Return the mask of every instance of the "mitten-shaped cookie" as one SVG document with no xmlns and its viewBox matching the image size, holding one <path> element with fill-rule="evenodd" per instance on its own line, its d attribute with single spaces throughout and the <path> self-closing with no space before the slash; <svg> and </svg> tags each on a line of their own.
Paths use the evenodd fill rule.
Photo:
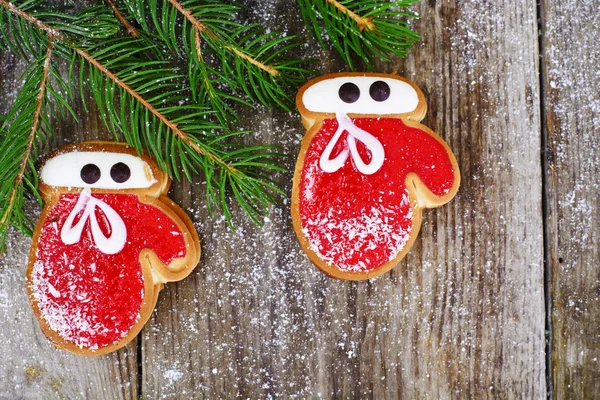
<svg viewBox="0 0 600 400">
<path fill-rule="evenodd" d="M 301 245 L 313 263 L 330 276 L 342 279 L 360 280 L 377 276 L 391 269 L 403 258 L 416 238 L 421 226 L 421 209 L 440 206 L 451 200 L 458 190 L 460 178 L 459 169 L 454 156 L 446 143 L 431 130 L 420 123 L 427 111 L 423 94 L 412 82 L 394 75 L 358 73 L 327 74 L 309 82 L 300 89 L 296 101 L 306 129 L 296 167 L 293 185 L 292 204 L 293 224 Z"/>
<path fill-rule="evenodd" d="M 196 267 L 200 256 L 200 245 L 196 231 L 187 215 L 165 195 L 171 181 L 148 156 L 137 156 L 134 149 L 124 144 L 101 142 L 86 142 L 62 147 L 46 157 L 39 171 L 41 191 L 45 205 L 34 233 L 27 273 L 27 284 L 31 305 L 44 333 L 57 347 L 82 355 L 100 355 L 113 351 L 125 345 L 137 335 L 152 313 L 160 290 L 166 282 L 183 279 Z"/>
</svg>

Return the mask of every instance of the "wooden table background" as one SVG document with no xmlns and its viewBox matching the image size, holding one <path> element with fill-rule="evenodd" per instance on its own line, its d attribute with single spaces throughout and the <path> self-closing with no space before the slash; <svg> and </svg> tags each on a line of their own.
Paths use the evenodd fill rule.
<svg viewBox="0 0 600 400">
<path fill-rule="evenodd" d="M 202 180 L 174 184 L 170 195 L 192 215 L 203 245 L 201 265 L 187 280 L 168 285 L 160 295 L 156 311 L 138 339 L 114 354 L 93 358 L 78 357 L 54 349 L 40 331 L 26 299 L 24 277 L 30 239 L 11 233 L 7 254 L 0 260 L 0 398 L 91 398 L 96 399 L 169 398 L 455 398 L 600 398 L 600 258 L 599 254 L 600 132 L 600 0 L 511 0 L 429 1 L 415 7 L 422 18 L 414 24 L 422 39 L 404 60 L 378 64 L 380 72 L 397 72 L 415 81 L 425 93 L 430 108 L 424 123 L 442 136 L 455 151 L 462 173 L 462 186 L 456 198 L 446 206 L 425 212 L 422 230 L 411 252 L 397 268 L 374 281 L 343 282 L 326 277 L 312 266 L 300 249 L 291 226 L 288 200 L 279 200 L 262 230 L 236 211 L 237 232 L 229 231 L 222 217 L 207 218 Z M 262 109 L 240 110 L 242 125 L 257 132 L 250 140 L 284 146 L 286 172 L 277 178 L 290 194 L 292 173 L 303 130 L 298 114 Z M 247 18 L 307 39 L 308 45 L 298 51 L 322 60 L 316 67 L 323 73 L 344 70 L 335 53 L 321 52 L 303 29 L 295 3 L 287 0 L 251 0 Z M 48 148 L 85 139 L 111 138 L 93 111 L 87 115 L 77 103 L 80 120 L 54 122 L 55 136 Z M 8 53 L 0 56 L 0 111 L 5 112 L 14 97 L 24 65 Z"/>
</svg>

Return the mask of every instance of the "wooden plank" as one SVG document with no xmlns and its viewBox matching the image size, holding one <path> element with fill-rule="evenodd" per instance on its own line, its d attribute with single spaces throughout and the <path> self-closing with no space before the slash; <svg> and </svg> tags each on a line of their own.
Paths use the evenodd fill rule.
<svg viewBox="0 0 600 400">
<path fill-rule="evenodd" d="M 597 375 L 600 370 L 600 276 L 598 267 L 600 260 L 598 245 L 600 241 L 600 137 L 600 91 L 600 48 L 597 43 L 600 32 L 599 0 L 583 2 L 542 2 L 543 68 L 545 95 L 545 128 L 547 136 L 546 169 L 548 222 L 549 266 L 551 274 L 552 316 L 552 357 L 554 398 L 590 399 L 600 397 L 600 382 Z"/>
<path fill-rule="evenodd" d="M 311 265 L 300 249 L 291 226 L 288 200 L 278 203 L 262 231 L 236 212 L 235 221 L 242 227 L 231 233 L 222 218 L 208 219 L 201 180 L 191 185 L 174 185 L 174 197 L 189 205 L 203 243 L 202 266 L 186 280 L 168 286 L 160 296 L 157 311 L 142 335 L 143 367 L 141 395 L 145 398 L 317 397 L 358 398 L 457 398 L 516 397 L 539 398 L 545 397 L 543 258 L 539 101 L 536 2 L 506 1 L 501 5 L 478 1 L 420 3 L 417 29 L 424 38 L 405 61 L 380 64 L 381 71 L 398 70 L 423 88 L 431 109 L 425 123 L 445 138 L 456 153 L 462 172 L 463 184 L 456 199 L 440 209 L 425 211 L 422 233 L 407 258 L 393 272 L 368 282 L 342 282 L 326 277 Z M 241 111 L 242 127 L 257 131 L 256 142 L 280 144 L 288 156 L 284 162 L 288 172 L 278 178 L 289 194 L 293 168 L 303 131 L 298 114 L 258 109 Z M 304 35 L 296 9 L 287 1 L 249 1 L 253 16 L 271 28 Z M 317 67 L 324 73 L 342 69 L 335 55 L 318 52 L 314 41 L 305 36 L 310 46 L 301 53 L 323 60 Z"/>
<path fill-rule="evenodd" d="M 138 391 L 137 343 L 133 342 L 122 350 L 107 356 L 87 358 L 73 355 L 57 349 L 44 337 L 30 308 L 25 289 L 25 274 L 31 240 L 16 233 L 10 234 L 6 255 L 0 257 L 0 348 L 0 398 L 48 398 L 136 399 Z M 46 149 L 55 148 L 62 144 L 97 138 L 110 139 L 96 113 L 85 114 L 79 101 L 72 106 L 80 117 L 78 122 L 68 120 L 54 121 L 53 126 L 55 137 Z M 0 92 L 2 96 L 0 112 L 4 114 L 10 106 L 20 86 L 20 75 L 27 65 L 4 53 L 0 58 Z M 40 210 L 37 205 L 31 204 L 31 216 L 38 217 Z"/>
</svg>

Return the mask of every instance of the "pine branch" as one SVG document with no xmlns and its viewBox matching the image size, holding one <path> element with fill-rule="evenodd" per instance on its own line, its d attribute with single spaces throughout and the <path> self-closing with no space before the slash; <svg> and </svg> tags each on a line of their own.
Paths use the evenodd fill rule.
<svg viewBox="0 0 600 400">
<path fill-rule="evenodd" d="M 137 57 L 147 49 L 143 47 L 135 48 L 136 41 L 118 39 L 86 51 L 76 50 L 81 59 L 93 68 L 88 68 L 90 88 L 99 107 L 101 116 L 114 132 L 123 132 L 125 139 L 139 150 L 146 148 L 154 155 L 159 165 L 178 180 L 180 166 L 188 180 L 194 174 L 202 172 L 206 178 L 207 203 L 209 207 L 213 204 L 222 209 L 230 223 L 230 211 L 225 192 L 231 189 L 243 210 L 257 223 L 266 206 L 275 200 L 274 193 L 282 193 L 269 178 L 268 171 L 281 170 L 272 160 L 279 155 L 271 152 L 268 146 L 249 147 L 225 141 L 245 132 L 219 133 L 220 127 L 210 122 L 210 111 L 198 105 L 174 105 L 190 95 L 181 89 L 182 76 L 165 68 L 164 63 L 142 60 Z M 79 69 L 84 70 L 86 65 L 81 65 Z"/>
<path fill-rule="evenodd" d="M 42 30 L 51 38 L 60 36 L 59 31 L 53 29 L 49 26 L 25 11 L 18 8 L 13 4 L 5 0 L 0 0 L 0 4 L 14 14 L 32 24 L 38 28 Z"/>
<path fill-rule="evenodd" d="M 176 0 L 168 0 L 170 4 L 182 14 L 193 26 L 195 30 L 195 38 L 198 38 L 195 44 L 196 47 L 200 47 L 199 37 L 203 32 L 216 41 L 226 49 L 242 59 L 247 61 L 254 66 L 266 72 L 275 78 L 280 72 L 275 68 L 260 61 L 232 45 L 228 45 L 223 38 L 213 31 L 205 24 L 193 16 L 192 10 L 185 8 L 181 3 Z"/>
<path fill-rule="evenodd" d="M 409 26 L 405 19 L 418 17 L 417 15 L 404 10 L 419 0 L 388 1 L 372 0 L 297 0 L 303 18 L 308 29 L 324 48 L 327 40 L 330 42 L 350 68 L 354 69 L 353 57 L 359 57 L 370 69 L 374 69 L 373 60 L 377 57 L 387 61 L 392 54 L 403 57 L 411 46 L 420 38 Z"/>
<path fill-rule="evenodd" d="M 22 206 L 24 194 L 24 183 L 31 187 L 36 178 L 34 168 L 30 168 L 31 179 L 26 177 L 27 167 L 32 167 L 31 158 L 33 147 L 39 135 L 38 130 L 42 116 L 42 111 L 46 93 L 48 78 L 51 65 L 52 45 L 48 45 L 47 50 L 42 63 L 38 64 L 26 78 L 25 84 L 17 96 L 15 104 L 2 126 L 2 131 L 6 131 L 5 137 L 0 146 L 0 152 L 3 156 L 3 160 L 0 165 L 1 176 L 0 199 L 1 209 L 0 224 L 0 249 L 4 248 L 8 227 L 15 226 L 27 234 L 31 234 L 33 228 L 31 223 L 22 212 Z M 18 119 L 33 109 L 33 113 L 24 117 L 24 124 L 17 123 Z M 7 130 L 7 121 L 13 122 Z M 23 127 L 30 125 L 28 133 Z M 37 85 L 37 93 L 31 89 Z"/>
<path fill-rule="evenodd" d="M 87 83 L 100 110 L 100 114 L 108 127 L 116 134 L 122 132 L 126 140 L 140 152 L 147 148 L 157 159 L 157 163 L 172 176 L 179 179 L 179 167 L 190 180 L 194 174 L 202 171 L 207 178 L 207 205 L 215 204 L 224 210 L 227 219 L 231 224 L 226 192 L 230 189 L 244 211 L 256 222 L 268 204 L 274 201 L 274 193 L 281 193 L 268 176 L 268 170 L 280 170 L 273 162 L 274 155 L 268 146 L 247 147 L 226 143 L 224 139 L 244 132 L 217 133 L 222 128 L 210 122 L 210 111 L 201 106 L 185 104 L 182 100 L 190 97 L 182 88 L 182 76 L 167 70 L 165 61 L 152 59 L 154 46 L 148 46 L 146 41 L 116 37 L 86 49 L 85 43 L 28 13 L 0 0 L 0 5 L 37 28 L 60 46 L 62 55 L 68 55 L 72 63 L 70 71 L 75 69 L 73 63 L 80 58 L 80 74 L 87 70 L 88 76 Z"/>
<path fill-rule="evenodd" d="M 102 39 L 113 36 L 118 30 L 118 25 L 105 7 L 87 7 L 74 15 L 70 15 L 50 8 L 45 8 L 46 2 L 41 0 L 32 0 L 26 1 L 18 7 L 13 3 L 4 0 L 0 0 L 0 6 L 10 12 L 0 14 L 0 35 L 9 46 L 17 46 L 21 43 L 30 51 L 33 43 L 38 43 L 41 37 L 53 38 L 59 34 L 75 35 L 87 39 Z M 69 40 L 76 41 L 76 37 L 70 37 Z M 25 34 L 33 35 L 29 39 Z M 24 22 L 31 24 L 25 25 Z"/>
</svg>

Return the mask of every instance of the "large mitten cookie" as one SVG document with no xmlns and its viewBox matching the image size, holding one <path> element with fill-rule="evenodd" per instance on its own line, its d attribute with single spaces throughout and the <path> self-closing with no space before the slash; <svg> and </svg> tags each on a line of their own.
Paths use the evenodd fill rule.
<svg viewBox="0 0 600 400">
<path fill-rule="evenodd" d="M 149 318 L 155 306 L 158 294 L 166 282 L 183 279 L 196 267 L 200 256 L 200 246 L 197 234 L 188 216 L 165 195 L 171 181 L 148 156 L 137 156 L 134 149 L 124 144 L 101 142 L 87 142 L 61 147 L 46 158 L 39 171 L 41 193 L 46 203 L 34 233 L 27 273 L 27 284 L 31 305 L 44 333 L 57 347 L 82 355 L 102 355 L 124 346 L 136 336 Z"/>
<path fill-rule="evenodd" d="M 420 230 L 422 208 L 437 207 L 450 201 L 458 191 L 460 176 L 455 157 L 445 142 L 431 130 L 420 123 L 427 111 L 423 94 L 412 82 L 394 75 L 358 73 L 342 73 L 322 76 L 305 84 L 299 91 L 296 101 L 306 129 L 296 167 L 293 185 L 292 208 L 293 225 L 302 247 L 313 263 L 326 273 L 336 278 L 358 280 L 377 276 L 391 269 L 405 256 Z"/>
</svg>

